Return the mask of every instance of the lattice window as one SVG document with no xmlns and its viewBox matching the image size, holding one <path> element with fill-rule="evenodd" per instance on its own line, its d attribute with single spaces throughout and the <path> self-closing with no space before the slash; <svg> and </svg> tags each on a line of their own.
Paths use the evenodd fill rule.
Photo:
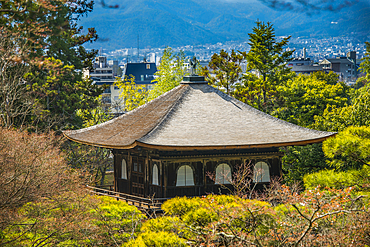
<svg viewBox="0 0 370 247">
<path fill-rule="evenodd" d="M 155 185 L 159 185 L 158 174 L 159 174 L 158 172 L 158 168 L 157 164 L 154 164 L 153 166 L 152 177 L 153 175 L 152 180 L 152 184 Z"/>
<path fill-rule="evenodd" d="M 194 180 L 193 169 L 188 165 L 182 165 L 178 170 L 177 175 L 177 179 L 176 186 L 193 186 L 194 184 Z"/>
<path fill-rule="evenodd" d="M 232 177 L 231 174 L 231 169 L 229 165 L 225 163 L 221 163 L 223 164 L 219 164 L 216 168 L 216 176 L 215 183 L 218 184 L 230 184 L 231 182 Z"/>
<path fill-rule="evenodd" d="M 269 167 L 267 163 L 265 162 L 260 161 L 255 164 L 253 172 L 253 182 L 270 182 L 270 176 Z"/>
<path fill-rule="evenodd" d="M 123 179 L 127 179 L 127 165 L 125 159 L 122 159 L 121 172 L 121 178 Z"/>
</svg>

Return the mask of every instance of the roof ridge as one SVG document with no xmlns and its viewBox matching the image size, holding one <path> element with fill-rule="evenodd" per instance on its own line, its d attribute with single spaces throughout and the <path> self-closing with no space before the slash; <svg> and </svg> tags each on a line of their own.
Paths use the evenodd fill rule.
<svg viewBox="0 0 370 247">
<path fill-rule="evenodd" d="M 74 134 L 76 134 L 91 130 L 119 121 L 123 118 L 126 118 L 134 114 L 138 111 L 139 111 L 143 108 L 149 105 L 155 104 L 156 102 L 160 102 L 161 99 L 167 96 L 177 90 L 182 85 L 178 86 L 169 91 L 168 91 L 154 99 L 122 115 L 102 123 L 88 127 L 76 130 L 69 130 L 63 131 L 64 133 L 69 135 Z M 106 139 L 106 140 L 112 137 L 111 135 L 110 137 Z"/>
<path fill-rule="evenodd" d="M 227 94 L 218 89 L 208 85 L 208 86 L 212 88 L 212 90 L 223 98 L 232 101 L 237 104 L 255 113 L 264 118 L 272 120 L 283 124 L 288 125 L 297 129 L 299 129 L 303 130 L 307 132 L 312 132 L 324 134 L 325 133 L 329 134 L 329 133 L 333 134 L 338 132 L 333 132 L 321 131 L 304 127 L 289 122 L 278 118 L 268 114 L 255 108 L 251 106 L 250 105 L 238 100 Z"/>
<path fill-rule="evenodd" d="M 142 142 L 141 139 L 144 139 L 148 137 L 153 133 L 155 132 L 155 130 L 161 127 L 165 120 L 167 120 L 167 117 L 179 103 L 181 100 L 190 89 L 189 84 L 181 84 L 186 90 L 181 94 L 180 94 L 174 103 L 167 112 L 163 116 L 160 120 L 158 124 L 149 131 L 143 136 L 136 141 L 138 141 Z M 143 143 L 145 143 L 144 141 Z"/>
<path fill-rule="evenodd" d="M 177 90 L 182 91 L 181 88 L 182 85 L 180 85 L 176 87 L 162 95 L 143 105 L 138 108 L 137 108 L 132 111 L 138 110 L 139 108 L 143 108 L 147 106 L 150 103 L 155 102 L 153 103 L 160 102 L 153 108 L 156 108 L 168 100 L 165 100 L 161 102 L 160 100 L 169 94 L 170 94 L 170 92 L 175 94 L 181 94 L 180 92 L 176 92 Z M 115 134 L 116 135 L 111 135 L 110 137 L 105 139 L 105 141 L 106 141 L 123 132 L 131 126 L 149 114 L 150 112 L 147 113 L 139 116 L 141 117 L 129 125 L 125 128 Z M 163 115 L 166 116 L 168 112 L 168 111 Z M 149 133 L 152 130 L 150 130 L 146 133 Z M 172 96 L 169 96 L 169 98 L 172 98 Z M 170 110 L 172 108 L 171 106 Z M 157 123 L 156 127 L 158 125 Z M 133 112 L 132 114 L 134 114 Z M 148 134 L 144 134 L 146 135 Z"/>
</svg>

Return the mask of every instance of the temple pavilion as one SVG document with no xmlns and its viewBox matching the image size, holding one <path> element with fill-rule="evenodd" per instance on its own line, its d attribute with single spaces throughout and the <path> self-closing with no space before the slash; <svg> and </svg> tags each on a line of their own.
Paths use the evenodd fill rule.
<svg viewBox="0 0 370 247">
<path fill-rule="evenodd" d="M 207 84 L 203 77 L 197 76 L 184 77 L 180 85 L 170 91 L 134 110 L 104 123 L 83 129 L 64 132 L 65 136 L 75 142 L 111 149 L 114 156 L 114 191 L 142 197 L 170 198 L 177 196 L 194 196 L 212 193 L 226 192 L 225 187 L 229 186 L 234 177 L 238 166 L 247 162 L 252 165 L 252 170 L 255 174 L 251 178 L 253 183 L 268 184 L 273 176 L 282 176 L 280 147 L 318 143 L 335 134 L 331 132 L 323 132 L 305 128 L 277 119 L 235 99 Z"/>
</svg>

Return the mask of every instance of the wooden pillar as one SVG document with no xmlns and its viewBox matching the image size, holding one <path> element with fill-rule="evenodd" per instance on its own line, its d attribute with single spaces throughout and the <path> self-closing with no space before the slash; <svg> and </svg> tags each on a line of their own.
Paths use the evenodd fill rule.
<svg viewBox="0 0 370 247">
<path fill-rule="evenodd" d="M 150 174 L 149 170 L 150 170 L 149 168 L 150 164 L 149 159 L 149 155 L 150 154 L 146 153 L 146 156 L 144 164 L 144 197 L 150 196 L 149 195 L 149 180 Z"/>
<path fill-rule="evenodd" d="M 113 169 L 114 173 L 114 191 L 119 192 L 118 183 L 117 184 L 118 174 L 118 164 L 119 164 L 117 152 L 115 150 L 111 150 L 111 151 L 113 154 L 113 160 L 114 164 L 112 165 L 114 165 Z"/>
<path fill-rule="evenodd" d="M 132 152 L 128 151 L 127 158 L 127 162 L 126 166 L 127 170 L 127 179 L 128 187 L 129 187 L 127 191 L 128 194 L 132 194 L 132 170 L 131 172 L 132 168 L 132 160 L 131 153 Z"/>
<path fill-rule="evenodd" d="M 159 180 L 161 190 L 161 194 L 157 196 L 164 198 L 162 197 L 164 197 L 164 189 L 163 180 L 164 182 L 163 176 L 164 172 L 163 174 L 163 162 L 160 161 L 159 164 L 159 175 L 160 179 Z"/>
<path fill-rule="evenodd" d="M 168 161 L 164 162 L 164 177 L 163 175 L 164 183 L 164 198 L 168 197 L 167 196 L 167 192 L 168 178 L 167 179 L 168 175 L 167 176 L 168 172 L 168 166 L 167 162 Z"/>
<path fill-rule="evenodd" d="M 282 166 L 282 159 L 283 158 L 279 157 L 274 159 L 278 160 L 277 161 L 280 172 L 280 177 L 283 177 Z"/>
<path fill-rule="evenodd" d="M 207 189 L 206 184 L 206 162 L 203 158 L 202 162 L 203 164 L 203 186 L 204 190 L 203 193 L 206 193 Z"/>
</svg>

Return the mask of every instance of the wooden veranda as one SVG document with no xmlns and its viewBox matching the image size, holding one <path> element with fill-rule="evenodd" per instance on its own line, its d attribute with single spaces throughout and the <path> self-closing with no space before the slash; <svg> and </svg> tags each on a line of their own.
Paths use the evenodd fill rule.
<svg viewBox="0 0 370 247">
<path fill-rule="evenodd" d="M 171 198 L 146 198 L 132 195 L 114 191 L 114 186 L 112 185 L 107 185 L 96 187 L 91 186 L 87 185 L 87 190 L 91 193 L 96 195 L 107 196 L 114 198 L 118 200 L 124 201 L 130 205 L 137 207 L 140 211 L 144 212 L 147 214 L 158 213 L 162 213 L 161 205 L 167 200 Z"/>
</svg>

